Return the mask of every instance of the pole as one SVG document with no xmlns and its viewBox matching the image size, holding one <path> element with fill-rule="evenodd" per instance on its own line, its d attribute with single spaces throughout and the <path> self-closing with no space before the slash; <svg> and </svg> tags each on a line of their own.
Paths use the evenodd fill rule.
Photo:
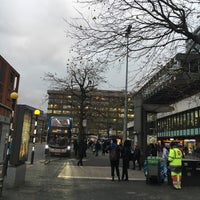
<svg viewBox="0 0 200 200">
<path fill-rule="evenodd" d="M 35 110 L 34 113 L 36 117 L 35 119 L 34 132 L 33 143 L 31 157 L 31 164 L 35 163 L 34 162 L 35 148 L 36 136 L 37 132 L 38 118 L 39 113 L 40 115 L 40 110 Z"/>
<path fill-rule="evenodd" d="M 125 34 L 127 41 L 126 48 L 127 46 L 126 59 L 126 69 L 125 84 L 125 94 L 124 109 L 124 142 L 127 138 L 127 119 L 128 107 L 127 103 L 128 105 L 128 96 L 127 98 L 128 94 L 127 96 L 128 91 L 127 93 L 128 87 L 128 56 L 129 50 L 128 52 L 129 48 L 128 50 L 129 42 L 129 36 L 131 29 L 132 26 L 130 24 L 126 30 L 126 34 Z"/>
</svg>

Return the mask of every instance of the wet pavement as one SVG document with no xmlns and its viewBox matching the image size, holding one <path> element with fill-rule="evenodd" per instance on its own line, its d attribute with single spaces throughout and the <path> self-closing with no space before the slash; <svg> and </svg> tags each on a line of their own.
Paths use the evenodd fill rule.
<svg viewBox="0 0 200 200">
<path fill-rule="evenodd" d="M 199 194 L 200 186 L 190 186 L 184 187 L 180 190 L 176 190 L 174 189 L 166 183 L 160 184 L 155 183 L 151 184 L 146 184 L 146 179 L 142 170 L 131 170 L 132 163 L 130 163 L 129 176 L 129 181 L 117 181 L 111 182 L 110 169 L 108 155 L 104 156 L 100 155 L 96 158 L 92 153 L 88 153 L 87 157 L 83 161 L 84 166 L 77 166 L 77 159 L 72 157 L 70 158 L 56 157 L 44 158 L 36 160 L 32 166 L 29 161 L 26 164 L 26 175 L 24 184 L 13 188 L 6 188 L 4 187 L 1 200 L 47 200 L 63 199 L 78 200 L 95 200 L 110 199 L 121 200 L 119 199 L 128 200 L 132 199 L 137 200 L 163 200 L 182 199 L 186 200 L 195 199 L 200 199 Z"/>
</svg>

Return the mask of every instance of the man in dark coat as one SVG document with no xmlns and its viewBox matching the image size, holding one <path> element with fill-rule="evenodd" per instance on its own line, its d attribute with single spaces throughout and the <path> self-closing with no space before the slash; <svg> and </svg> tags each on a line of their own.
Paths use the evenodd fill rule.
<svg viewBox="0 0 200 200">
<path fill-rule="evenodd" d="M 111 144 L 108 149 L 109 153 L 111 167 L 111 171 L 112 181 L 114 181 L 114 172 L 116 168 L 116 172 L 118 179 L 119 182 L 120 180 L 119 164 L 120 158 L 120 148 L 117 144 L 117 140 L 115 139 L 114 138 Z"/>
<path fill-rule="evenodd" d="M 77 165 L 80 166 L 81 165 L 82 167 L 83 163 L 82 160 L 85 154 L 85 144 L 83 140 L 80 140 L 79 144 L 78 142 L 78 149 L 77 147 L 78 153 L 78 160 L 79 158 Z"/>
<path fill-rule="evenodd" d="M 127 181 L 128 181 L 128 171 L 129 163 L 131 155 L 131 145 L 130 141 L 126 140 L 125 139 L 124 144 L 122 148 L 121 155 L 123 164 L 122 162 L 122 180 Z"/>
<path fill-rule="evenodd" d="M 140 162 L 141 153 L 140 149 L 137 143 L 134 150 L 134 159 L 133 157 L 134 160 L 133 165 L 133 169 L 135 169 L 135 162 L 137 161 L 139 168 L 140 171 L 141 169 L 141 160 Z"/>
</svg>

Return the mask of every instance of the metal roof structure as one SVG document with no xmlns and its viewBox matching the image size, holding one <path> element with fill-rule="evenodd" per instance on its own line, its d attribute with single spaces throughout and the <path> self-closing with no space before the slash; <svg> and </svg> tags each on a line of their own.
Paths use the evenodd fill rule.
<svg viewBox="0 0 200 200">
<path fill-rule="evenodd" d="M 143 99 L 143 104 L 155 104 L 153 105 L 159 104 L 163 104 L 168 105 L 172 104 L 197 93 L 200 91 L 200 54 L 178 54 L 157 73 L 141 88 L 137 94 L 141 94 Z"/>
</svg>

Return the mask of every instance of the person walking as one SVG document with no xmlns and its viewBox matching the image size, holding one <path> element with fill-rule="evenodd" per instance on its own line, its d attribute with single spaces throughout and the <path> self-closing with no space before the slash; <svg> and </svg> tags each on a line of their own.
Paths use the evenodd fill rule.
<svg viewBox="0 0 200 200">
<path fill-rule="evenodd" d="M 73 143 L 73 147 L 75 156 L 77 156 L 78 144 L 77 140 L 74 140 Z"/>
<path fill-rule="evenodd" d="M 85 145 L 83 140 L 80 140 L 79 144 L 78 142 L 78 149 L 77 147 L 78 155 L 78 161 L 77 165 L 79 166 L 83 166 L 83 164 L 82 160 L 85 154 Z"/>
<path fill-rule="evenodd" d="M 181 189 L 182 170 L 182 156 L 183 158 L 182 152 L 178 147 L 177 149 L 177 144 L 173 142 L 171 142 L 170 147 L 168 158 L 170 171 L 171 173 L 171 178 L 173 186 L 176 189 Z"/>
<path fill-rule="evenodd" d="M 95 144 L 95 156 L 98 156 L 99 155 L 99 151 L 101 148 L 101 146 L 99 140 L 97 140 Z"/>
<path fill-rule="evenodd" d="M 102 145 L 102 155 L 106 156 L 105 155 L 106 151 L 106 145 L 107 147 L 106 142 L 107 141 L 103 140 Z"/>
<path fill-rule="evenodd" d="M 140 171 L 141 169 L 141 160 L 140 162 L 141 153 L 140 149 L 137 143 L 136 144 L 134 151 L 134 156 L 133 160 L 134 159 L 133 164 L 133 168 L 134 170 L 136 165 L 135 164 L 136 160 L 137 161 L 139 168 Z"/>
<path fill-rule="evenodd" d="M 125 139 L 124 144 L 121 151 L 122 163 L 122 177 L 121 179 L 125 181 L 128 181 L 128 173 L 129 163 L 131 155 L 131 145 L 130 141 L 126 140 Z"/>
<path fill-rule="evenodd" d="M 120 181 L 119 163 L 120 159 L 120 149 L 118 145 L 117 144 L 117 140 L 115 139 L 113 139 L 111 144 L 108 148 L 109 153 L 109 157 L 111 166 L 111 171 L 112 181 L 114 181 L 115 173 L 114 173 L 116 169 L 117 178 L 118 176 L 118 181 Z"/>
<path fill-rule="evenodd" d="M 164 177 L 167 177 L 168 171 L 168 161 L 169 147 L 167 143 L 166 145 L 163 141 L 162 144 L 163 147 L 162 150 L 162 155 L 163 165 L 163 169 Z"/>
</svg>

